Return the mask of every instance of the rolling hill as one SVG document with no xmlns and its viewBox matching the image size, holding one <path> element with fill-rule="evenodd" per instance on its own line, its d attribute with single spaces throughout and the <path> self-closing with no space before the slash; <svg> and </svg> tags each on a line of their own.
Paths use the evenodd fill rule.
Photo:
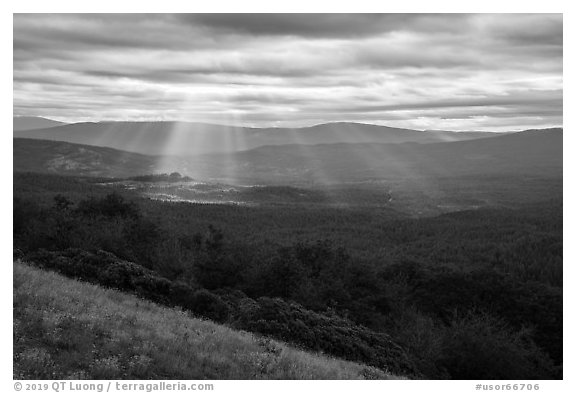
<svg viewBox="0 0 576 393">
<path fill-rule="evenodd" d="M 30 117 L 22 116 L 20 117 L 13 117 L 13 131 L 24 131 L 36 129 L 44 129 L 63 125 L 67 123 L 65 123 L 45 118 L 39 117 Z"/>
<path fill-rule="evenodd" d="M 428 143 L 465 140 L 492 137 L 499 134 L 484 132 L 457 132 L 435 131 L 428 132 L 357 123 L 332 123 L 302 128 L 251 128 L 197 123 L 175 122 L 100 122 L 70 124 L 57 127 L 19 132 L 17 137 L 61 141 L 95 146 L 108 147 L 144 154 L 161 155 L 190 155 L 219 152 L 226 153 L 247 150 L 267 145 L 301 144 L 306 145 L 340 143 L 402 143 L 407 142 Z"/>
<path fill-rule="evenodd" d="M 283 343 L 232 329 L 212 322 L 191 317 L 188 313 L 160 306 L 131 295 L 74 280 L 18 262 L 14 262 L 14 379 L 25 379 L 233 379 L 398 379 L 376 368 L 295 349 Z"/>
<path fill-rule="evenodd" d="M 464 141 L 420 144 L 416 143 L 344 143 L 313 145 L 287 145 L 265 146 L 250 150 L 232 153 L 217 153 L 188 157 L 142 155 L 114 149 L 60 142 L 15 138 L 14 143 L 14 170 L 23 171 L 77 175 L 123 177 L 152 173 L 177 171 L 197 179 L 252 183 L 262 182 L 275 184 L 301 182 L 333 183 L 393 178 L 410 179 L 472 175 L 527 175 L 562 176 L 562 129 L 532 130 L 489 138 Z"/>
<path fill-rule="evenodd" d="M 154 172 L 159 165 L 160 157 L 150 156 L 113 149 L 53 141 L 13 138 L 13 163 L 15 171 L 26 172 L 53 173 L 72 175 L 87 176 L 125 177 L 150 173 Z"/>
<path fill-rule="evenodd" d="M 492 175 L 496 174 L 562 176 L 562 129 L 543 130 L 532 130 L 490 138 L 465 141 L 423 144 L 414 143 L 386 144 L 365 143 L 345 144 L 267 146 L 230 155 L 222 154 L 207 155 L 190 159 L 184 171 L 197 178 L 235 178 L 240 181 L 261 181 L 278 183 L 297 181 L 308 181 L 324 183 L 333 183 L 375 179 L 398 178 L 408 179 L 413 178 L 442 177 L 470 175 Z"/>
</svg>

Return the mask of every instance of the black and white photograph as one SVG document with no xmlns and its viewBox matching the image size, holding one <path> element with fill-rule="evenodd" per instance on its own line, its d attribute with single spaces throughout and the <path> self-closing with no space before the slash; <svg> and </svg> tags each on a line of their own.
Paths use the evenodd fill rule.
<svg viewBox="0 0 576 393">
<path fill-rule="evenodd" d="M 35 380 L 70 381 L 62 391 L 97 389 L 97 381 L 159 380 L 156 390 L 217 390 L 221 380 L 390 380 L 374 386 L 385 392 L 387 384 L 417 380 L 485 381 L 466 390 L 506 390 L 489 384 L 507 380 L 513 390 L 553 391 L 538 383 L 564 379 L 563 277 L 563 13 L 141 13 L 13 13 L 12 250 L 12 377 L 25 390 Z"/>
</svg>

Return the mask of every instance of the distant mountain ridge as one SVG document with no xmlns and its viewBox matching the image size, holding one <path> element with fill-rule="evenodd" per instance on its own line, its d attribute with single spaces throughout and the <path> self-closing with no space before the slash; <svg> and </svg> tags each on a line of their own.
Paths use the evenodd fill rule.
<svg viewBox="0 0 576 393">
<path fill-rule="evenodd" d="M 16 116 L 18 117 L 13 117 L 13 131 L 24 131 L 36 129 L 43 129 L 55 127 L 67 124 L 62 122 L 40 117 Z"/>
<path fill-rule="evenodd" d="M 429 132 L 358 123 L 330 123 L 301 128 L 255 128 L 197 123 L 175 122 L 102 122 L 98 123 L 77 123 L 43 129 L 38 129 L 19 132 L 17 137 L 51 140 L 113 148 L 142 154 L 163 155 L 194 155 L 208 153 L 228 153 L 248 150 L 267 145 L 301 144 L 306 145 L 338 143 L 402 143 L 407 142 L 428 143 L 466 140 L 493 137 L 500 134 L 487 132 L 459 132 L 439 131 Z"/>
<path fill-rule="evenodd" d="M 559 128 L 544 130 L 531 130 L 488 138 L 453 142 L 445 142 L 421 144 L 417 143 L 341 143 L 310 145 L 270 145 L 244 151 L 228 153 L 213 153 L 190 157 L 146 155 L 108 148 L 51 141 L 14 138 L 14 171 L 44 172 L 77 175 L 123 177 L 176 171 L 196 179 L 214 180 L 232 182 L 288 184 L 295 182 L 322 182 L 333 183 L 392 178 L 424 178 L 448 176 L 509 174 L 513 175 L 562 176 L 562 154 L 563 130 Z"/>
<path fill-rule="evenodd" d="M 248 181 L 256 179 L 267 182 L 281 182 L 303 181 L 337 183 L 362 180 L 392 178 L 423 178 L 452 176 L 497 174 L 562 176 L 562 128 L 544 130 L 531 130 L 488 138 L 464 141 L 422 144 L 414 143 L 381 144 L 373 143 L 305 145 L 267 146 L 232 154 L 210 154 L 188 160 L 188 170 L 193 177 L 227 178 L 231 177 Z"/>
</svg>

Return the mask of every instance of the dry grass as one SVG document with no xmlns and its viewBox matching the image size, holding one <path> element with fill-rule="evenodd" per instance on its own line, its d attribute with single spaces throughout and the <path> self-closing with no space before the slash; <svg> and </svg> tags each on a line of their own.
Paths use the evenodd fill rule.
<svg viewBox="0 0 576 393">
<path fill-rule="evenodd" d="M 294 349 L 282 343 L 235 330 L 207 321 L 196 319 L 181 311 L 160 306 L 123 293 L 76 281 L 17 262 L 14 262 L 14 378 L 21 379 L 365 379 L 385 379 L 396 378 L 374 368 Z"/>
</svg>

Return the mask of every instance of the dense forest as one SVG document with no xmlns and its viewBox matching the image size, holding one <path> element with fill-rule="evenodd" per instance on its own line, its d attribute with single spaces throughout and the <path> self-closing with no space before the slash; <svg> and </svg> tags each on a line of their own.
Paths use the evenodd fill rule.
<svg viewBox="0 0 576 393">
<path fill-rule="evenodd" d="M 14 173 L 14 246 L 16 256 L 27 262 L 72 277 L 118 289 L 240 329 L 279 339 L 297 346 L 356 361 L 412 378 L 493 379 L 562 379 L 562 199 L 555 193 L 511 207 L 502 205 L 417 218 L 386 207 L 333 207 L 321 204 L 252 206 L 176 203 L 146 199 L 131 190 L 103 186 L 104 180 L 24 173 Z"/>
</svg>

